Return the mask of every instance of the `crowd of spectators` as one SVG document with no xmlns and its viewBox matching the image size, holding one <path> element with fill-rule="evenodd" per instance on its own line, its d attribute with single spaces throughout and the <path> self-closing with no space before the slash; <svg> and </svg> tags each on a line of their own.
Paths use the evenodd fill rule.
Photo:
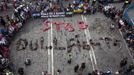
<svg viewBox="0 0 134 75">
<path fill-rule="evenodd" d="M 92 2 L 89 0 L 83 0 L 79 1 L 73 1 L 73 3 L 69 3 L 67 7 L 65 7 L 65 11 L 69 12 L 67 11 L 75 12 L 75 10 L 81 10 L 80 13 L 89 13 L 89 14 L 93 13 L 93 14 L 97 11 L 97 7 L 96 0 L 93 0 Z"/>
<path fill-rule="evenodd" d="M 103 12 L 106 17 L 110 18 L 115 22 L 118 24 L 118 29 L 119 27 L 120 31 L 123 31 L 123 36 L 127 42 L 130 49 L 134 50 L 134 26 L 129 25 L 127 21 L 123 18 L 123 10 L 119 10 L 114 7 L 111 5 L 107 5 L 106 7 L 105 5 Z"/>
<path fill-rule="evenodd" d="M 62 11 L 62 9 L 60 5 L 58 4 L 60 3 L 49 1 L 42 0 L 38 0 L 36 1 L 28 3 L 30 4 L 31 11 L 34 12 L 45 12 L 43 13 L 52 12 L 58 12 Z"/>
<path fill-rule="evenodd" d="M 129 45 L 128 45 L 133 51 L 134 49 L 134 29 L 130 28 L 127 32 L 125 37 Z"/>
<path fill-rule="evenodd" d="M 0 11 L 6 11 L 7 9 L 8 7 L 9 9 L 8 5 L 9 1 L 7 0 L 4 0 L 0 1 Z"/>
<path fill-rule="evenodd" d="M 28 6 L 26 5 L 21 5 L 15 8 L 13 13 L 11 17 L 9 17 L 9 15 L 4 16 L 0 16 L 0 25 L 2 26 L 0 30 L 0 75 L 13 75 L 12 71 L 11 73 L 11 69 L 12 67 L 10 66 L 9 55 L 9 50 L 10 52 L 9 47 L 11 40 L 11 38 L 14 37 L 14 36 L 20 29 L 24 24 L 27 19 L 30 18 L 31 14 L 30 16 L 30 10 Z"/>
</svg>

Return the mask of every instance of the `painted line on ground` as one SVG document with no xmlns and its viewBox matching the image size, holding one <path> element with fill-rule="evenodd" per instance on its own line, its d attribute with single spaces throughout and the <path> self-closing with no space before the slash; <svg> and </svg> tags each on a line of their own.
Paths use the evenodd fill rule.
<svg viewBox="0 0 134 75">
<path fill-rule="evenodd" d="M 132 60 L 133 63 L 134 61 L 134 60 L 129 48 L 128 47 L 128 46 L 124 38 L 123 37 L 123 32 L 122 34 L 121 30 L 118 29 L 121 36 L 123 40 L 123 42 L 124 42 L 128 52 Z"/>
<path fill-rule="evenodd" d="M 89 51 L 89 53 L 92 65 L 93 70 L 95 70 L 95 68 L 94 61 L 92 56 L 93 56 L 91 51 Z M 92 48 L 89 42 L 88 38 L 87 34 L 88 35 L 86 30 L 84 30 L 84 32 L 86 36 L 86 40 L 88 45 L 90 45 L 91 49 Z M 85 21 L 83 15 L 81 15 L 82 21 Z"/>
<path fill-rule="evenodd" d="M 51 64 L 51 60 L 49 59 L 51 59 L 50 55 L 51 57 L 50 50 L 49 48 L 47 49 L 48 53 L 48 74 L 52 73 L 51 72 L 51 67 L 50 69 Z M 50 36 L 50 30 L 48 30 L 48 46 L 47 47 L 51 46 L 50 45 L 50 39 L 51 41 Z M 48 18 L 48 20 L 49 20 L 49 19 Z"/>
<path fill-rule="evenodd" d="M 92 54 L 89 50 L 89 53 L 92 65 L 93 71 L 95 68 L 93 60 L 92 55 Z M 90 44 L 87 36 L 86 37 L 87 43 L 89 46 Z M 83 22 L 84 20 L 84 19 L 82 15 L 81 16 Z M 87 35 L 86 31 L 87 30 L 84 30 L 85 34 L 85 35 Z"/>
<path fill-rule="evenodd" d="M 90 45 L 91 49 L 89 52 L 90 56 L 91 55 L 93 66 L 93 70 L 97 70 L 96 69 L 98 70 L 98 68 L 95 54 L 94 50 L 92 46 L 89 41 L 91 38 L 92 40 L 91 35 L 88 29 L 84 29 L 86 30 L 84 31 L 87 39 L 87 43 Z M 83 21 L 87 24 L 87 21 L 86 16 L 85 18 L 82 14 Z"/>
<path fill-rule="evenodd" d="M 68 46 L 67 39 L 67 34 L 65 30 L 65 28 L 63 32 L 63 33 L 65 37 L 66 43 L 66 50 L 68 50 L 67 44 Z M 66 19 L 68 18 L 63 17 L 63 22 L 66 23 Z"/>
<path fill-rule="evenodd" d="M 53 43 L 53 27 L 51 22 L 51 47 L 52 45 L 51 54 L 51 65 L 52 71 L 52 75 L 54 75 L 54 57 L 53 46 L 54 48 Z M 52 23 L 52 19 L 51 17 L 51 21 Z"/>
<path fill-rule="evenodd" d="M 91 45 L 91 49 L 93 54 L 94 61 L 97 68 L 97 63 L 95 53 L 93 47 Z M 89 31 L 89 30 L 86 29 L 88 35 L 87 35 L 89 39 L 91 39 L 91 35 Z M 87 19 L 88 18 L 84 17 L 86 23 L 87 23 Z"/>
</svg>

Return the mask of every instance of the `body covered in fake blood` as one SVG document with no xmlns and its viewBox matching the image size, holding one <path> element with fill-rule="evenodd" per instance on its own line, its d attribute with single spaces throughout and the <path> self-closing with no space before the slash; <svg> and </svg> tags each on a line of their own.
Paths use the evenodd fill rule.
<svg viewBox="0 0 134 75">
<path fill-rule="evenodd" d="M 40 29 L 44 31 L 42 32 L 44 32 L 50 29 L 50 27 L 51 29 L 50 24 L 54 24 L 57 31 L 60 31 L 61 29 L 61 25 L 65 24 L 64 25 L 64 29 L 70 32 L 73 32 L 75 30 L 72 24 L 70 23 L 65 23 L 60 21 L 52 22 L 51 22 L 47 20 L 46 19 L 43 23 L 43 28 Z M 87 29 L 88 28 L 88 24 L 87 26 L 83 21 L 79 21 L 78 23 L 79 25 L 79 29 L 82 30 Z"/>
</svg>

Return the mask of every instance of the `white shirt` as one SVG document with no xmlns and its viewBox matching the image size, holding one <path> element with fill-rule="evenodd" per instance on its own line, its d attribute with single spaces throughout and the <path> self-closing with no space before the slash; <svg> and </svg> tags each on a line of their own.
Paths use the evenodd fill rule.
<svg viewBox="0 0 134 75">
<path fill-rule="evenodd" d="M 123 19 L 122 21 L 120 18 L 119 23 L 122 25 L 124 25 Z"/>
</svg>

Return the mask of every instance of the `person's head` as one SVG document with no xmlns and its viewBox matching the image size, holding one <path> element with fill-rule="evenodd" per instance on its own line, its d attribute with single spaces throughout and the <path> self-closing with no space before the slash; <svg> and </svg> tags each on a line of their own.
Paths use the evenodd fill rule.
<svg viewBox="0 0 134 75">
<path fill-rule="evenodd" d="M 1 19 L 4 17 L 0 16 L 0 20 Z"/>
<path fill-rule="evenodd" d="M 22 68 L 21 66 L 18 70 L 18 72 L 23 72 L 24 70 L 23 66 Z"/>
<path fill-rule="evenodd" d="M 88 75 L 92 75 L 89 71 Z"/>
<path fill-rule="evenodd" d="M 71 57 L 71 54 L 69 54 L 69 57 Z"/>
<path fill-rule="evenodd" d="M 116 74 L 114 75 L 117 75 L 121 73 L 118 71 L 114 73 Z"/>
<path fill-rule="evenodd" d="M 125 57 L 124 60 L 127 60 L 129 58 Z"/>
<path fill-rule="evenodd" d="M 59 73 L 61 73 L 61 70 L 59 69 L 56 71 Z"/>
<path fill-rule="evenodd" d="M 46 75 L 47 73 L 47 71 L 43 71 L 42 74 L 42 75 Z"/>
</svg>

